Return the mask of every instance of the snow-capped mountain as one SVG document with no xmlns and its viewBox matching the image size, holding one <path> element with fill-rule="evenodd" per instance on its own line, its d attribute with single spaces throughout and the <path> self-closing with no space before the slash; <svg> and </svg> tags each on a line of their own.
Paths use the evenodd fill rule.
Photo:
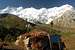
<svg viewBox="0 0 75 50">
<path fill-rule="evenodd" d="M 70 11 L 74 10 L 72 9 L 74 8 L 70 5 L 66 4 L 67 5 L 63 5 L 59 7 L 47 8 L 49 9 L 45 8 L 42 8 L 38 9 L 32 8 L 34 7 L 29 8 L 17 7 L 19 8 L 13 7 L 7 7 L 4 9 L 0 10 L 0 14 L 4 13 L 8 13 L 13 14 L 19 16 L 19 17 L 24 19 L 25 21 L 27 18 L 27 21 L 34 23 L 38 21 L 39 22 L 49 24 L 51 21 L 56 19 L 62 16 L 65 12 Z"/>
<path fill-rule="evenodd" d="M 57 19 L 53 20 L 55 26 L 56 25 L 61 27 L 70 28 L 75 28 L 75 10 L 71 11 L 69 11 L 65 12 L 62 16 Z"/>
</svg>

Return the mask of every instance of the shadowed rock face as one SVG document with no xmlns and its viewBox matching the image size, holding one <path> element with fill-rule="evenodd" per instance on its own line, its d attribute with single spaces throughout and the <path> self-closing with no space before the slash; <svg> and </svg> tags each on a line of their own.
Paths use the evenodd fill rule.
<svg viewBox="0 0 75 50">
<path fill-rule="evenodd" d="M 39 50 L 50 50 L 49 40 L 47 36 L 43 37 L 45 38 L 38 38 L 40 37 L 34 38 L 36 39 L 32 41 L 33 43 L 32 44 L 32 48 L 36 48 Z M 37 44 L 37 47 L 36 46 Z"/>
<path fill-rule="evenodd" d="M 19 37 L 20 38 L 15 41 L 18 43 L 15 44 L 21 46 L 21 45 L 25 47 L 27 48 L 25 49 L 29 49 L 32 48 L 30 49 L 41 50 L 50 50 L 52 46 L 52 49 L 58 50 L 56 49 L 60 50 L 59 49 L 59 42 L 61 42 L 60 44 L 63 45 L 61 43 L 63 42 L 61 41 L 60 37 L 62 36 L 56 35 L 51 35 L 48 37 L 47 35 L 49 34 L 47 32 L 36 30 L 33 31 L 29 32 L 30 33 L 26 33 L 24 34 L 19 36 Z M 50 44 L 51 41 L 51 46 Z M 49 38 L 50 36 L 50 40 Z M 17 42 L 17 41 L 18 41 L 19 42 Z M 63 47 L 64 49 L 64 46 Z"/>
<path fill-rule="evenodd" d="M 19 36 L 19 39 L 16 40 L 15 44 L 20 46 L 24 44 L 24 47 L 29 48 L 26 46 L 31 45 L 29 47 L 33 48 L 31 49 L 42 50 L 49 50 L 50 48 L 49 44 L 49 40 L 47 36 L 47 32 L 41 31 L 33 31 L 29 32 L 30 37 L 29 35 L 29 37 L 25 38 L 27 34 L 27 37 L 28 35 L 28 33 L 26 33 L 23 35 Z M 28 40 L 26 39 L 29 38 L 29 42 L 27 43 Z M 22 42 L 23 40 L 23 44 Z M 26 42 L 26 40 L 27 40 L 27 41 Z"/>
</svg>

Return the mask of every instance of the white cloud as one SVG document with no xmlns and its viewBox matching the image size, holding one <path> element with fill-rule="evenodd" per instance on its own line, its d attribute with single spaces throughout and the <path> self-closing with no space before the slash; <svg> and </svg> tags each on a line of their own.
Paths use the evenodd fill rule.
<svg viewBox="0 0 75 50">
<path fill-rule="evenodd" d="M 60 17 L 67 11 L 69 11 L 73 9 L 74 8 L 70 5 L 66 4 L 67 5 L 63 5 L 59 7 L 47 8 L 49 9 L 45 8 L 36 9 L 32 7 L 30 8 L 26 8 L 20 7 L 16 8 L 12 7 L 6 7 L 5 9 L 1 10 L 0 9 L 0 13 L 8 13 L 13 14 L 19 16 L 19 17 L 25 19 L 23 20 L 28 19 L 29 22 L 34 22 L 35 19 L 35 21 L 39 21 L 39 22 L 48 24 L 53 20 Z"/>
</svg>

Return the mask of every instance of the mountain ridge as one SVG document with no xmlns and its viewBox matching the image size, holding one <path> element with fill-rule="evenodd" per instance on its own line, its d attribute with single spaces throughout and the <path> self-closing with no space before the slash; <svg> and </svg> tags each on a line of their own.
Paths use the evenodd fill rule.
<svg viewBox="0 0 75 50">
<path fill-rule="evenodd" d="M 74 8 L 70 5 L 68 4 L 64 4 L 66 5 L 63 5 L 59 7 L 47 8 L 49 9 L 45 8 L 42 8 L 38 9 L 32 8 L 34 7 L 29 8 L 17 7 L 19 8 L 9 7 L 4 8 L 6 9 L 0 10 L 0 13 L 8 13 L 16 15 L 21 18 L 25 20 L 27 19 L 28 22 L 34 23 L 38 21 L 39 22 L 43 23 L 48 24 L 53 20 L 56 18 L 57 18 L 62 15 L 64 14 L 62 13 L 66 13 L 65 12 L 73 9 Z"/>
</svg>

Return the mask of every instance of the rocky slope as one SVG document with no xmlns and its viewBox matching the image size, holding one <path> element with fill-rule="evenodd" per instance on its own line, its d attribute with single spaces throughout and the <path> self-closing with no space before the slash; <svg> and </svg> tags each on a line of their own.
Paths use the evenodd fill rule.
<svg viewBox="0 0 75 50">
<path fill-rule="evenodd" d="M 75 10 L 71 10 L 73 11 L 68 11 L 66 12 L 60 17 L 54 20 L 53 21 L 54 25 L 60 29 L 64 29 L 63 30 L 67 29 L 68 31 L 71 30 L 75 31 L 74 28 L 75 30 Z"/>
<path fill-rule="evenodd" d="M 64 27 L 75 28 L 75 11 L 69 11 L 65 13 L 60 17 L 61 18 L 56 19 L 52 22 L 55 22 L 53 23 L 59 26 Z"/>
</svg>

